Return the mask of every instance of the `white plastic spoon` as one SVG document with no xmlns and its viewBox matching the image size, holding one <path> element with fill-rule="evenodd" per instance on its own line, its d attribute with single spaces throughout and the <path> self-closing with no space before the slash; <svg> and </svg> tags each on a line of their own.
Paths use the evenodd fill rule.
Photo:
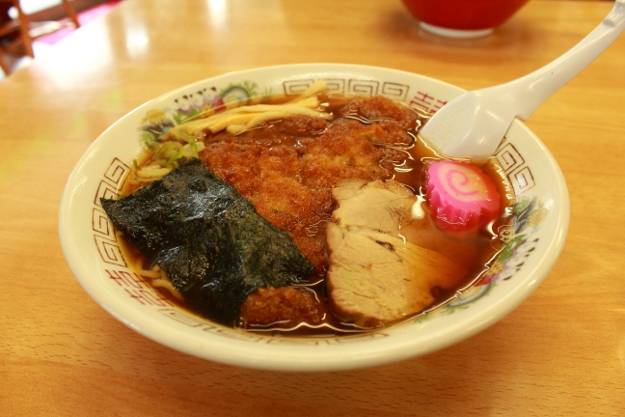
<svg viewBox="0 0 625 417">
<path fill-rule="evenodd" d="M 551 63 L 519 79 L 500 85 L 465 93 L 447 103 L 430 119 L 420 131 L 420 135 L 431 148 L 443 156 L 462 158 L 469 158 L 475 161 L 484 161 L 494 154 L 515 116 L 525 121 L 537 107 L 575 76 L 603 52 L 620 34 L 625 28 L 625 0 L 616 0 L 614 7 L 599 26 L 573 48 Z"/>
</svg>

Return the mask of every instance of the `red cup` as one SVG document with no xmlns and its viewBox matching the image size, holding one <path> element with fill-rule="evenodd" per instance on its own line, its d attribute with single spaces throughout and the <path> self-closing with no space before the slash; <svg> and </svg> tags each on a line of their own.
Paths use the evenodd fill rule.
<svg viewBox="0 0 625 417">
<path fill-rule="evenodd" d="M 410 12 L 420 23 L 423 28 L 432 32 L 447 36 L 463 37 L 480 36 L 492 32 L 494 28 L 501 25 L 516 13 L 523 6 L 530 0 L 401 0 Z"/>
</svg>

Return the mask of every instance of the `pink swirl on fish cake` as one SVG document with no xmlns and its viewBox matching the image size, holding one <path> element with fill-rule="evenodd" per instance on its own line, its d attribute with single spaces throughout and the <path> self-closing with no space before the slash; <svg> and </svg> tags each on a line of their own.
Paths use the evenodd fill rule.
<svg viewBox="0 0 625 417">
<path fill-rule="evenodd" d="M 443 160 L 431 162 L 427 172 L 426 181 L 426 193 L 429 204 L 437 225 L 443 229 L 457 231 L 468 231 L 475 232 L 479 226 L 487 224 L 498 214 L 500 206 L 500 197 L 491 179 L 481 170 L 476 166 L 469 163 Z"/>
</svg>

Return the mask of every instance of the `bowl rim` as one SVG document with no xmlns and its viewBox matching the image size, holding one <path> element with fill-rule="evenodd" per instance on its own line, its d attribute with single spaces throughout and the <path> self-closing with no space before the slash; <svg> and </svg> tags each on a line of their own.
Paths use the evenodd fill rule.
<svg viewBox="0 0 625 417">
<path fill-rule="evenodd" d="M 135 114 L 155 103 L 212 80 L 231 77 L 240 77 L 265 71 L 285 70 L 295 73 L 315 73 L 327 71 L 370 74 L 383 73 L 426 80 L 454 90 L 454 95 L 466 91 L 440 80 L 414 73 L 389 68 L 349 64 L 322 63 L 269 66 L 230 72 L 191 83 L 160 95 L 131 110 L 106 129 L 88 148 L 79 159 L 68 178 L 61 200 L 58 219 L 58 230 L 63 252 L 73 274 L 88 294 L 110 314 L 125 325 L 152 340 L 179 351 L 213 361 L 252 368 L 285 371 L 322 371 L 354 369 L 385 364 L 432 352 L 459 342 L 483 330 L 506 316 L 527 298 L 544 280 L 557 260 L 564 246 L 570 218 L 570 206 L 568 192 L 563 175 L 552 154 L 537 136 L 517 119 L 512 126 L 532 138 L 541 150 L 549 163 L 548 170 L 555 173 L 556 191 L 554 198 L 558 198 L 561 208 L 554 227 L 556 231 L 545 250 L 548 255 L 525 274 L 525 280 L 516 283 L 515 290 L 505 294 L 489 306 L 486 312 L 495 314 L 473 314 L 442 330 L 436 330 L 422 343 L 415 346 L 414 339 L 405 329 L 391 330 L 395 336 L 396 343 L 390 346 L 377 340 L 360 344 L 357 350 L 352 349 L 354 343 L 339 343 L 325 347 L 300 345 L 295 348 L 291 342 L 272 344 L 237 343 L 237 338 L 211 337 L 203 343 L 181 331 L 173 332 L 151 317 L 137 316 L 136 309 L 120 297 L 114 297 L 96 280 L 90 278 L 90 263 L 81 253 L 82 248 L 73 239 L 69 214 L 80 197 L 82 187 L 89 178 L 83 174 L 98 148 L 103 145 L 110 131 Z M 286 338 L 276 338 L 283 342 Z"/>
</svg>

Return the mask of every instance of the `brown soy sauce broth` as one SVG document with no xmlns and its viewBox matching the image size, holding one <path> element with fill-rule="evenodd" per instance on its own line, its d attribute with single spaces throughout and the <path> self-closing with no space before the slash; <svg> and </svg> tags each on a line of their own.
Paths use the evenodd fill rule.
<svg viewBox="0 0 625 417">
<path fill-rule="evenodd" d="M 447 292 L 435 287 L 432 292 L 436 302 L 427 311 L 436 309 L 452 300 L 465 289 L 473 285 L 486 270 L 494 257 L 504 248 L 496 233 L 500 226 L 510 223 L 510 217 L 505 209 L 510 206 L 511 190 L 501 170 L 493 161 L 483 165 L 482 169 L 496 185 L 501 198 L 501 212 L 490 228 L 493 234 L 481 229 L 477 235 L 460 239 L 448 235 L 435 225 L 426 202 L 422 203 L 427 229 L 420 228 L 417 242 L 413 242 L 408 231 L 409 241 L 434 250 L 458 263 L 468 272 L 462 277 L 458 277 L 457 286 Z M 252 325 L 244 330 L 263 334 L 291 336 L 328 336 L 347 335 L 372 330 L 355 328 L 352 324 L 341 322 L 332 315 L 324 283 L 325 270 L 309 278 L 310 285 L 303 285 L 306 289 L 314 293 L 324 316 L 322 324 L 290 323 L 286 326 L 277 323 L 270 325 Z M 415 112 L 415 122 L 406 132 L 411 140 L 391 145 L 394 150 L 399 150 L 403 157 L 392 162 L 396 169 L 389 176 L 410 188 L 416 195 L 424 198 L 425 173 L 429 162 L 440 158 L 424 144 L 418 136 L 418 128 L 426 122 L 428 115 Z M 237 141 L 250 142 L 267 147 L 278 146 L 297 147 L 300 138 L 324 134 L 324 130 L 312 131 L 291 130 L 283 128 L 278 120 L 259 128 L 252 129 L 237 136 Z M 323 105 L 324 111 L 335 113 L 335 120 L 341 117 L 356 120 L 364 124 L 372 124 L 381 119 L 369 119 L 350 108 L 349 103 L 357 97 L 334 94 L 327 95 L 323 94 L 318 96 Z M 207 142 L 216 143 L 232 137 L 229 133 L 221 132 L 214 135 L 207 134 Z M 268 101 L 273 104 L 280 104 L 288 101 L 288 97 L 278 96 Z M 186 308 L 183 301 L 171 296 L 175 304 Z M 124 187 L 124 194 L 130 193 L 134 187 Z M 325 227 L 319 227 L 316 233 L 325 233 Z M 168 294 L 163 289 L 156 288 L 161 294 Z M 131 252 L 133 257 L 140 256 L 135 252 Z M 149 161 L 142 161 L 141 165 L 149 163 Z M 327 217 L 321 223 L 329 221 Z"/>
</svg>

